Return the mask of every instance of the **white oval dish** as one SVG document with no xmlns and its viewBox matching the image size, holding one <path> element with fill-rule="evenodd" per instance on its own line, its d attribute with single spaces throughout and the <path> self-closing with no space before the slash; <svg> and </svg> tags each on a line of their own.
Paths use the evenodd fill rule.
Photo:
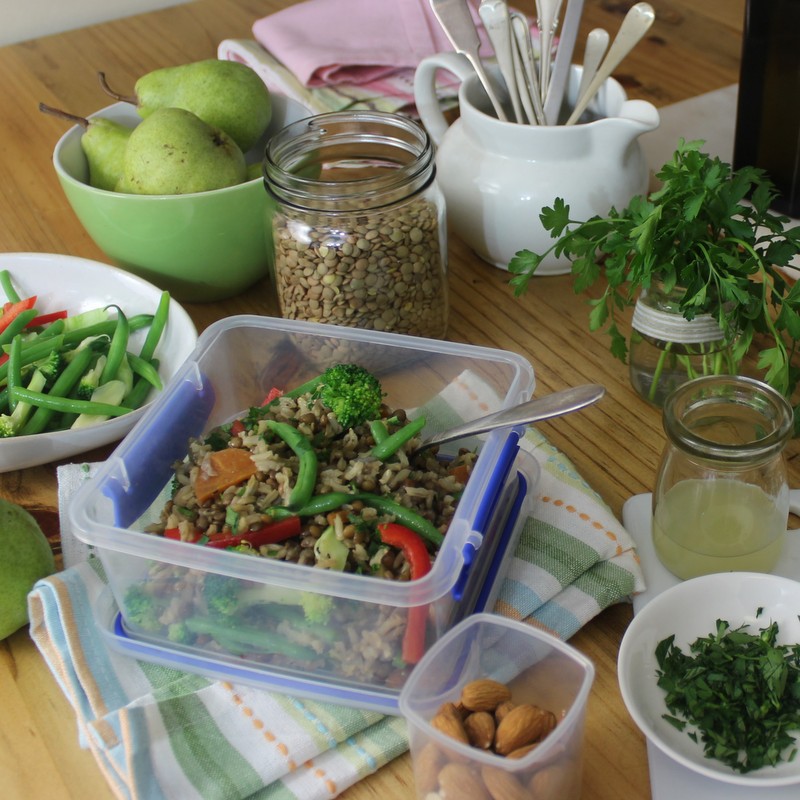
<svg viewBox="0 0 800 800">
<path fill-rule="evenodd" d="M 693 741 L 686 730 L 680 731 L 661 717 L 667 712 L 664 692 L 657 684 L 656 645 L 674 633 L 675 644 L 688 654 L 691 642 L 715 632 L 717 619 L 725 620 L 734 628 L 745 623 L 754 633 L 774 621 L 778 623 L 780 643 L 792 644 L 800 642 L 800 582 L 771 574 L 730 572 L 703 576 L 682 582 L 657 595 L 637 613 L 623 636 L 618 657 L 618 680 L 624 703 L 635 723 L 650 741 L 671 759 L 693 771 L 711 779 L 754 789 L 800 784 L 800 758 L 742 774 L 723 763 L 705 756 L 702 743 Z M 795 737 L 800 747 L 800 731 Z"/>
<path fill-rule="evenodd" d="M 159 288 L 128 272 L 99 262 L 71 256 L 42 253 L 8 253 L 0 255 L 0 270 L 7 270 L 20 297 L 37 295 L 37 308 L 42 314 L 66 309 L 71 315 L 110 304 L 119 305 L 128 316 L 155 312 L 161 295 Z M 26 468 L 67 458 L 106 445 L 123 438 L 141 416 L 146 405 L 130 413 L 85 429 L 47 432 L 33 435 L 0 439 L 0 472 Z M 172 299 L 167 324 L 156 352 L 162 381 L 167 382 L 192 351 L 197 340 L 196 328 L 184 308 Z M 142 344 L 146 335 L 146 329 L 131 334 L 131 351 Z"/>
</svg>

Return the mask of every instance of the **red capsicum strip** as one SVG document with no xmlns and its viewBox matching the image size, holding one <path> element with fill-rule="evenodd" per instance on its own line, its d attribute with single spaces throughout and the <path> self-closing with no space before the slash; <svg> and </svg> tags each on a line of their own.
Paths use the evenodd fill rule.
<svg viewBox="0 0 800 800">
<path fill-rule="evenodd" d="M 199 543 L 211 547 L 222 549 L 244 543 L 248 543 L 254 547 L 280 542 L 290 537 L 299 535 L 302 529 L 300 517 L 292 516 L 269 524 L 255 530 L 236 535 L 218 533 L 206 536 L 195 530 L 193 538 L 186 540 L 191 543 Z M 180 540 L 181 536 L 179 527 L 165 529 L 164 534 L 165 538 Z"/>
<path fill-rule="evenodd" d="M 37 300 L 37 296 L 33 296 L 23 299 L 17 302 L 7 302 L 3 305 L 2 314 L 0 314 L 0 333 L 5 330 L 12 321 L 21 313 L 34 307 Z"/>
<path fill-rule="evenodd" d="M 300 534 L 302 529 L 300 517 L 292 516 L 264 526 L 256 530 L 248 531 L 240 535 L 227 536 L 220 538 L 210 538 L 208 546 L 222 549 L 246 543 L 256 548 L 262 545 L 277 543 Z"/>
<path fill-rule="evenodd" d="M 61 319 L 67 319 L 68 314 L 67 310 L 60 310 L 39 315 L 30 320 L 26 326 L 28 328 L 39 327 Z"/>
<path fill-rule="evenodd" d="M 421 578 L 431 570 L 430 556 L 424 541 L 417 533 L 398 523 L 381 523 L 376 527 L 383 543 L 400 549 L 409 565 L 412 580 Z M 425 649 L 425 640 L 428 611 L 427 605 L 409 607 L 406 629 L 402 645 L 402 658 L 408 664 L 416 664 L 423 656 Z"/>
</svg>

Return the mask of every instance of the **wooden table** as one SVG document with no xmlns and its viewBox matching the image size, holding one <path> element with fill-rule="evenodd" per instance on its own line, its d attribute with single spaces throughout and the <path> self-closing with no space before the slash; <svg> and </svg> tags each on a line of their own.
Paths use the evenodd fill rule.
<svg viewBox="0 0 800 800">
<path fill-rule="evenodd" d="M 103 69 L 117 87 L 132 86 L 138 76 L 152 69 L 212 57 L 221 38 L 248 38 L 252 22 L 285 5 L 286 0 L 199 0 L 180 6 L 2 48 L 0 62 L 0 252 L 40 251 L 107 260 L 80 226 L 64 198 L 51 165 L 51 152 L 64 124 L 37 111 L 40 101 L 84 115 L 108 103 L 98 87 L 96 72 Z M 537 395 L 585 382 L 601 382 L 609 389 L 606 398 L 594 409 L 541 425 L 542 432 L 573 459 L 582 473 L 618 515 L 629 496 L 651 490 L 663 441 L 659 411 L 640 400 L 629 385 L 627 367 L 611 357 L 605 336 L 588 333 L 586 297 L 574 294 L 569 276 L 537 278 L 527 295 L 516 300 L 507 286 L 507 274 L 480 261 L 459 240 L 450 240 L 451 321 L 449 339 L 523 353 L 536 368 Z M 0 794 L 10 800 L 84 798 L 99 800 L 113 796 L 89 753 L 79 748 L 72 711 L 24 628 L 0 644 Z M 648 36 L 615 72 L 631 97 L 647 99 L 659 107 L 737 82 L 744 0 L 653 0 L 658 19 Z M 650 796 L 645 743 L 626 712 L 618 690 L 615 666 L 619 641 L 631 617 L 631 607 L 623 603 L 602 613 L 571 640 L 596 663 L 597 673 L 587 721 L 584 797 L 593 800 L 639 800 Z M 51 465 L 0 474 L 0 494 L 32 510 L 48 532 L 57 532 L 56 465 Z M 348 800 L 412 798 L 413 781 L 408 754 L 344 793 Z M 218 318 L 241 312 L 275 314 L 276 306 L 267 285 L 221 304 L 186 306 L 200 330 Z M 598 24 L 615 33 L 630 2 L 587 0 L 580 39 Z M 88 454 L 87 459 L 104 458 L 107 450 Z"/>
</svg>

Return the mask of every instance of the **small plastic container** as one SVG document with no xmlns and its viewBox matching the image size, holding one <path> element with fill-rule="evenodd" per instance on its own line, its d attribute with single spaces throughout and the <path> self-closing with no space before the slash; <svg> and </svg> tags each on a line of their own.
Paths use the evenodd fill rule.
<svg viewBox="0 0 800 800">
<path fill-rule="evenodd" d="M 193 353 L 132 432 L 72 500 L 69 512 L 78 538 L 93 548 L 103 563 L 120 617 L 110 621 L 109 642 L 136 657 L 288 693 L 397 713 L 398 693 L 410 667 L 399 668 L 402 637 L 385 637 L 381 625 L 394 613 L 393 633 L 403 632 L 409 608 L 427 607 L 427 646 L 475 608 L 490 607 L 503 575 L 505 553 L 512 550 L 531 500 L 529 491 L 538 479 L 537 461 L 518 449 L 522 428 L 493 432 L 484 438 L 455 442 L 447 447 L 477 446 L 480 452 L 432 569 L 424 578 L 403 582 L 338 572 L 190 544 L 146 533 L 147 525 L 159 517 L 173 474 L 172 465 L 186 456 L 188 440 L 260 403 L 274 385 L 288 389 L 303 383 L 344 356 L 371 367 L 381 381 L 389 405 L 410 410 L 435 402 L 423 435 L 442 429 L 441 401 L 464 392 L 460 384 L 466 374 L 478 379 L 498 399 L 484 411 L 495 411 L 529 398 L 533 390 L 533 370 L 525 359 L 513 353 L 434 340 L 266 317 L 240 316 L 218 321 L 203 332 Z M 173 640 L 168 629 L 145 630 L 126 622 L 131 587 L 152 581 L 155 569 L 175 596 L 193 597 L 192 590 L 209 574 L 225 575 L 249 587 L 267 584 L 285 589 L 288 594 L 317 593 L 331 598 L 335 618 L 353 621 L 330 629 L 335 652 L 305 670 L 259 654 L 232 655 L 210 645 L 185 645 Z M 378 656 L 367 653 L 361 637 L 379 631 Z M 183 615 L 197 616 L 197 601 Z M 282 621 L 290 625 L 291 609 Z"/>
<path fill-rule="evenodd" d="M 493 614 L 480 613 L 467 618 L 444 635 L 427 653 L 414 670 L 400 694 L 400 709 L 408 723 L 418 800 L 440 797 L 529 797 L 538 800 L 578 800 L 581 790 L 583 738 L 587 701 L 594 678 L 594 665 L 574 648 L 542 630 Z M 524 757 L 511 758 L 457 741 L 430 723 L 445 703 L 458 703 L 464 685 L 485 677 L 509 686 L 513 704 L 532 704 L 556 714 L 557 726 Z"/>
</svg>

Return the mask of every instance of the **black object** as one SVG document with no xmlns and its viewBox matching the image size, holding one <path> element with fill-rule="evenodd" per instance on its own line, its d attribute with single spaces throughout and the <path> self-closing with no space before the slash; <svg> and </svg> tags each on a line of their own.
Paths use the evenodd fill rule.
<svg viewBox="0 0 800 800">
<path fill-rule="evenodd" d="M 742 53 L 733 161 L 733 167 L 754 166 L 764 169 L 782 195 L 772 205 L 775 211 L 800 218 L 800 0 L 747 0 Z"/>
</svg>

